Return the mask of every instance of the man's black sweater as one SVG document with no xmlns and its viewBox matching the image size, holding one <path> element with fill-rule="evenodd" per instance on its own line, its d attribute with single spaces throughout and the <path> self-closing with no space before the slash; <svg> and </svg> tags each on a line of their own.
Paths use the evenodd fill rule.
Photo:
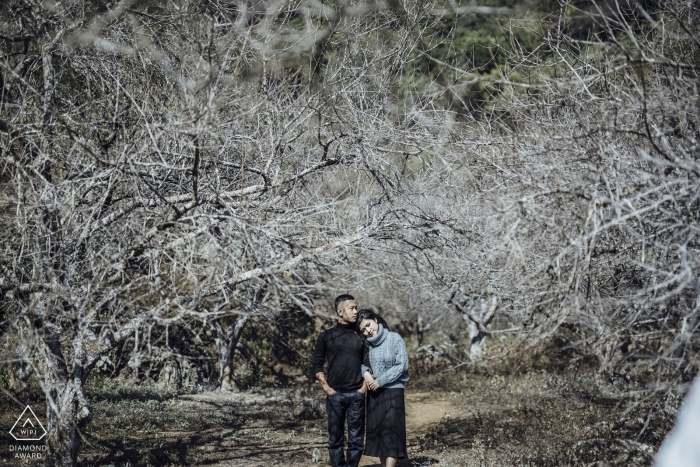
<svg viewBox="0 0 700 467">
<path fill-rule="evenodd" d="M 328 385 L 337 392 L 346 392 L 357 391 L 362 387 L 363 379 L 361 372 L 361 366 L 364 362 L 366 366 L 369 366 L 368 352 L 363 339 L 353 330 L 354 325 L 339 324 L 321 333 L 317 340 L 312 362 L 314 375 L 324 371 L 324 362 L 328 360 L 328 368 L 326 375 Z"/>
</svg>

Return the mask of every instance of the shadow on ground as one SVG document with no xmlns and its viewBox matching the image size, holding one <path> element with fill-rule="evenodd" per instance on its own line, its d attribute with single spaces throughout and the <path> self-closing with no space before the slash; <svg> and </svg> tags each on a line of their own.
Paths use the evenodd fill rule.
<svg viewBox="0 0 700 467">
<path fill-rule="evenodd" d="M 650 412 L 643 406 L 624 414 L 624 404 L 596 386 L 590 375 L 534 371 L 514 375 L 472 374 L 424 384 L 417 378 L 407 389 L 409 459 L 400 461 L 399 467 L 437 466 L 452 467 L 525 465 L 542 467 L 568 465 L 647 466 L 674 420 L 660 411 Z M 328 461 L 326 424 L 321 395 L 314 390 L 291 389 L 265 392 L 209 393 L 186 395 L 161 395 L 151 398 L 125 393 L 123 400 L 103 394 L 95 405 L 95 420 L 85 435 L 87 440 L 80 459 L 80 467 L 114 466 L 151 467 L 209 466 L 234 467 L 283 466 L 287 467 L 326 466 Z M 378 462 L 369 458 L 363 466 L 379 467 Z"/>
<path fill-rule="evenodd" d="M 415 457 L 417 458 L 406 459 L 402 459 L 397 462 L 397 467 L 426 467 L 434 465 L 439 464 L 440 461 L 436 459 L 425 457 Z M 374 464 L 369 464 L 365 467 L 381 467 L 381 463 L 376 463 Z"/>
</svg>

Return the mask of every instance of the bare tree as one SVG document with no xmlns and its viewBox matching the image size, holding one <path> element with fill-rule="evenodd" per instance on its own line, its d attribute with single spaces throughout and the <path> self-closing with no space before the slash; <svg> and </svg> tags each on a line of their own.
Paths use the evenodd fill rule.
<svg viewBox="0 0 700 467">
<path fill-rule="evenodd" d="M 19 0 L 2 5 L 0 80 L 0 219 L 3 251 L 0 260 L 2 334 L 41 380 L 46 396 L 51 465 L 76 465 L 80 444 L 79 430 L 93 418 L 83 383 L 103 356 L 144 326 L 194 322 L 211 325 L 218 350 L 221 388 L 231 388 L 232 356 L 246 322 L 263 310 L 270 314 L 291 302 L 313 314 L 310 296 L 328 274 L 356 278 L 358 286 L 428 310 L 423 330 L 454 305 L 471 329 L 473 360 L 483 356 L 485 337 L 503 324 L 518 334 L 512 350 L 533 347 L 566 326 L 572 349 L 597 355 L 603 371 L 638 372 L 652 364 L 659 380 L 650 390 L 668 390 L 697 372 L 698 281 L 698 163 L 697 97 L 698 10 L 692 5 L 669 1 L 654 11 L 612 5 L 591 9 L 598 35 L 581 40 L 568 35 L 568 3 L 543 29 L 547 45 L 534 53 L 517 52 L 498 79 L 475 77 L 495 94 L 490 108 L 472 117 L 438 108 L 435 96 L 448 91 L 430 82 L 422 92 L 397 92 L 402 70 L 411 57 L 428 55 L 421 41 L 435 18 L 466 7 L 436 2 L 248 2 L 114 3 L 109 8 L 82 2 L 45 3 Z"/>
<path fill-rule="evenodd" d="M 0 272 L 5 337 L 20 336 L 24 358 L 39 378 L 47 397 L 49 465 L 75 466 L 81 443 L 80 431 L 94 416 L 84 389 L 85 380 L 105 354 L 147 325 L 166 325 L 193 320 L 212 324 L 218 341 L 222 388 L 230 384 L 232 355 L 248 315 L 267 303 L 264 296 L 249 300 L 247 282 L 260 279 L 269 293 L 304 304 L 306 290 L 324 271 L 320 259 L 412 226 L 395 215 L 409 191 L 393 165 L 419 146 L 432 147 L 430 129 L 409 118 L 389 100 L 399 70 L 420 36 L 422 18 L 430 18 L 430 4 L 400 6 L 401 27 L 380 46 L 370 47 L 365 31 L 380 31 L 383 23 L 395 22 L 396 9 L 382 10 L 379 4 L 338 3 L 333 9 L 316 2 L 166 2 L 144 5 L 124 1 L 108 5 L 77 2 L 48 3 L 20 0 L 2 4 L 1 197 L 3 244 Z M 313 57 L 309 67 L 298 57 Z M 238 315 L 228 328 L 223 320 Z"/>
<path fill-rule="evenodd" d="M 565 22 L 549 37 L 552 55 L 538 64 L 554 71 L 551 78 L 533 76 L 530 93 L 513 93 L 505 133 L 514 143 L 496 163 L 503 169 L 503 182 L 510 176 L 521 178 L 511 196 L 501 195 L 502 216 L 506 226 L 512 226 L 509 249 L 530 272 L 522 277 L 538 287 L 518 300 L 528 346 L 553 333 L 562 323 L 574 330 L 573 347 L 597 355 L 603 371 L 639 374 L 652 364 L 660 377 L 649 390 L 667 390 L 697 373 L 697 354 L 691 338 L 696 329 L 698 313 L 697 276 L 698 256 L 697 219 L 688 213 L 698 210 L 697 111 L 697 66 L 683 61 L 686 53 L 698 46 L 697 31 L 692 30 L 697 9 L 681 3 L 667 2 L 654 11 L 628 10 L 621 2 L 594 9 L 593 19 L 598 25 L 599 34 L 586 44 L 567 36 Z"/>
<path fill-rule="evenodd" d="M 592 2 L 574 16 L 566 16 L 576 5 L 562 1 L 560 12 L 540 22 L 545 44 L 533 53 L 514 47 L 510 64 L 497 79 L 474 77 L 494 93 L 494 100 L 477 116 L 452 116 L 416 106 L 411 114 L 428 126 L 433 121 L 433 138 L 441 142 L 437 149 L 416 153 L 411 196 L 403 197 L 402 222 L 413 229 L 395 232 L 390 241 L 376 246 L 387 257 L 374 269 L 397 289 L 397 310 L 408 307 L 401 295 L 420 297 L 427 322 L 438 322 L 453 302 L 461 315 L 466 309 L 462 296 L 487 303 L 497 299 L 498 308 L 485 307 L 483 315 L 466 317 L 476 357 L 489 330 L 506 331 L 516 336 L 512 344 L 489 355 L 502 355 L 535 347 L 557 332 L 568 341 L 567 347 L 578 353 L 597 356 L 601 372 L 626 375 L 646 383 L 645 395 L 682 388 L 699 371 L 696 333 L 699 325 L 698 232 L 699 181 L 698 156 L 698 68 L 694 60 L 700 46 L 696 5 L 671 1 L 645 9 L 642 3 Z M 576 16 L 588 19 L 592 33 L 586 38 L 571 23 Z M 461 70 L 461 76 L 475 76 L 470 70 Z M 455 67 L 433 60 L 438 66 Z"/>
<path fill-rule="evenodd" d="M 447 196 L 458 197 L 457 207 L 442 205 L 441 219 L 457 219 L 459 223 L 442 223 L 443 236 L 465 245 L 457 262 L 434 252 L 430 258 L 439 273 L 435 277 L 447 286 L 466 283 L 478 291 L 490 285 L 502 302 L 498 312 L 504 326 L 521 328 L 514 349 L 530 348 L 565 327 L 570 349 L 597 356 L 602 371 L 643 378 L 650 393 L 674 390 L 697 374 L 698 284 L 698 202 L 699 185 L 697 111 L 698 67 L 692 59 L 698 51 L 697 7 L 683 2 L 664 2 L 648 12 L 638 5 L 632 10 L 622 3 L 609 2 L 605 7 L 593 4 L 591 18 L 598 32 L 582 41 L 569 36 L 565 17 L 553 18 L 546 54 L 513 56 L 521 81 L 503 75 L 500 81 L 506 85 L 490 120 L 477 122 L 486 132 L 458 142 L 459 156 L 443 157 L 451 167 L 454 184 L 443 184 Z M 453 175 L 460 174 L 468 188 L 460 189 Z"/>
</svg>

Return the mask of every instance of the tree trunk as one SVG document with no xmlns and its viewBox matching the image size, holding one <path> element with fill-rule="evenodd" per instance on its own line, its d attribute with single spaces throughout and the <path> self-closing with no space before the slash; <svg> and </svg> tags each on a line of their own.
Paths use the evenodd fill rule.
<svg viewBox="0 0 700 467">
<path fill-rule="evenodd" d="M 468 326 L 470 341 L 470 347 L 469 351 L 470 359 L 473 361 L 479 360 L 481 357 L 485 346 L 486 338 L 488 334 L 479 330 L 478 324 L 471 320 L 465 315 L 463 317 Z"/>
<path fill-rule="evenodd" d="M 82 349 L 83 343 L 80 335 L 74 343 L 75 361 L 72 373 L 69 376 L 67 364 L 60 347 L 60 337 L 62 330 L 59 326 L 48 323 L 45 327 L 44 346 L 45 357 L 44 380 L 46 396 L 47 419 L 47 440 L 48 450 L 46 466 L 73 467 L 77 465 L 77 458 L 81 443 L 81 438 L 77 431 L 85 426 L 92 418 L 92 412 L 86 401 L 83 391 L 83 383 L 87 373 L 86 368 L 80 365 L 85 359 L 85 353 Z"/>
<path fill-rule="evenodd" d="M 213 323 L 214 338 L 217 348 L 219 358 L 220 380 L 220 390 L 225 391 L 230 391 L 236 389 L 233 379 L 233 361 L 234 353 L 244 327 L 248 320 L 248 314 L 242 314 L 237 318 L 235 322 L 228 327 L 224 333 L 218 321 Z"/>
<path fill-rule="evenodd" d="M 497 296 L 492 296 L 490 303 L 483 299 L 478 299 L 478 303 L 468 297 L 463 297 L 461 303 L 454 303 L 457 310 L 461 312 L 464 320 L 468 327 L 470 340 L 470 359 L 473 361 L 479 360 L 483 353 L 485 346 L 486 338 L 489 334 L 489 328 L 499 304 Z"/>
<path fill-rule="evenodd" d="M 28 362 L 29 358 L 27 344 L 21 343 L 16 346 L 13 352 L 13 360 L 12 364 L 8 365 L 8 387 L 14 391 L 20 392 L 25 390 L 27 386 L 29 377 L 32 373 L 32 369 Z"/>
<path fill-rule="evenodd" d="M 79 399 L 76 389 L 70 381 L 62 381 L 47 373 L 45 379 L 49 396 L 46 403 L 47 407 L 47 440 L 48 450 L 46 466 L 71 467 L 77 466 L 77 459 L 81 444 L 81 439 L 77 432 L 76 419 L 79 403 Z"/>
<path fill-rule="evenodd" d="M 93 413 L 84 393 L 84 382 L 99 358 L 133 333 L 144 322 L 146 314 L 136 316 L 114 333 L 104 334 L 98 339 L 82 314 L 77 314 L 80 325 L 78 334 L 73 338 L 73 355 L 72 372 L 68 373 L 68 365 L 60 346 L 60 339 L 63 329 L 58 325 L 50 322 L 45 323 L 42 350 L 44 363 L 44 380 L 47 412 L 46 419 L 48 453 L 46 463 L 47 467 L 75 467 L 82 442 L 80 431 L 86 427 L 93 418 Z"/>
</svg>

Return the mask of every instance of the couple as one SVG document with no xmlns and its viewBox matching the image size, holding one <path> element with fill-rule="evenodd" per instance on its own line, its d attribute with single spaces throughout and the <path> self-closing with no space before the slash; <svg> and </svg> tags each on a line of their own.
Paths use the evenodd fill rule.
<svg viewBox="0 0 700 467">
<path fill-rule="evenodd" d="M 404 392 L 404 385 L 408 380 L 408 358 L 404 342 L 398 334 L 388 330 L 385 320 L 371 310 L 365 309 L 358 311 L 356 302 L 353 296 L 345 294 L 336 298 L 335 305 L 338 321 L 336 326 L 321 333 L 318 338 L 313 356 L 313 370 L 326 395 L 326 409 L 328 421 L 330 463 L 334 467 L 357 467 L 363 453 L 369 456 L 380 458 L 382 467 L 395 467 L 398 458 L 407 458 Z M 365 448 L 363 441 L 365 425 L 365 394 L 367 390 L 367 440 Z M 347 461 L 344 453 L 345 438 L 344 433 L 346 419 L 348 434 Z M 327 374 L 323 371 L 325 360 L 328 364 Z"/>
</svg>

